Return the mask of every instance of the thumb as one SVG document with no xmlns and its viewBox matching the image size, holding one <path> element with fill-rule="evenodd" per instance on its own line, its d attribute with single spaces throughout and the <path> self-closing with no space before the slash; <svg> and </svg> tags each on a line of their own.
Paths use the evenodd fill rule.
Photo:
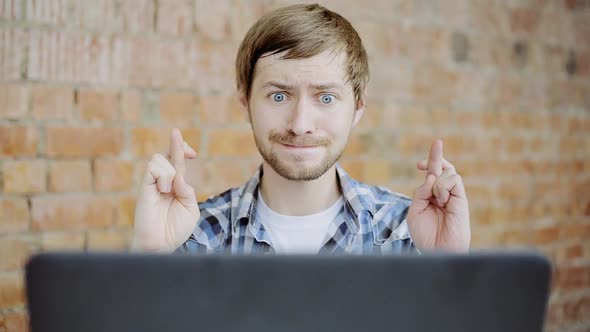
<svg viewBox="0 0 590 332">
<path fill-rule="evenodd" d="M 174 179 L 172 185 L 175 196 L 184 207 L 188 209 L 192 209 L 197 207 L 197 203 L 194 188 L 187 184 L 183 176 L 179 174 L 177 174 Z"/>
<path fill-rule="evenodd" d="M 430 203 L 430 199 L 434 196 L 432 191 L 434 184 L 436 180 L 436 176 L 430 173 L 426 178 L 425 183 L 418 187 L 415 192 L 413 198 L 412 206 L 414 211 L 419 212 L 427 208 Z"/>
</svg>

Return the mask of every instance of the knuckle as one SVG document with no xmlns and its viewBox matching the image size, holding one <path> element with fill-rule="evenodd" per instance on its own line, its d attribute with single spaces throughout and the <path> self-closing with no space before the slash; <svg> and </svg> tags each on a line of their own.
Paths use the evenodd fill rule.
<svg viewBox="0 0 590 332">
<path fill-rule="evenodd" d="M 156 162 L 152 160 L 153 161 L 148 162 L 147 166 L 148 170 L 149 170 L 153 173 L 159 172 L 158 171 L 157 163 Z"/>
</svg>

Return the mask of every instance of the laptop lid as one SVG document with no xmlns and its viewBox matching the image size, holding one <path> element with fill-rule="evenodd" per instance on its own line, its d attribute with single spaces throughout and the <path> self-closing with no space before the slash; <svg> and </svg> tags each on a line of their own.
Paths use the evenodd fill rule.
<svg viewBox="0 0 590 332">
<path fill-rule="evenodd" d="M 467 255 L 436 254 L 417 256 L 213 256 L 95 253 L 43 253 L 31 258 L 25 270 L 32 332 L 95 331 L 315 331 L 454 331 L 541 331 L 547 301 L 550 272 L 550 263 L 542 256 L 525 253 L 479 253 Z"/>
</svg>

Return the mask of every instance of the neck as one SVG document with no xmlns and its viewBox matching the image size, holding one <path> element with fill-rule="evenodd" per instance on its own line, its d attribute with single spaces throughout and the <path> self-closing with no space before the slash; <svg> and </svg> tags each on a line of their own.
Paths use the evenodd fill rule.
<svg viewBox="0 0 590 332">
<path fill-rule="evenodd" d="M 294 216 L 301 216 L 315 214 L 325 210 L 334 204 L 341 195 L 341 190 L 338 182 L 335 164 L 319 178 L 311 181 L 293 181 L 285 179 L 277 173 L 265 161 L 263 164 L 263 178 L 261 179 L 260 192 L 266 204 L 274 211 L 280 214 Z"/>
</svg>

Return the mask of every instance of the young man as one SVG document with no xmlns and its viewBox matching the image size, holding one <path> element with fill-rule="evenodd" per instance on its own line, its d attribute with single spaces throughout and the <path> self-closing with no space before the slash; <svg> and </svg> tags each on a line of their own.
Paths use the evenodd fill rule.
<svg viewBox="0 0 590 332">
<path fill-rule="evenodd" d="M 194 158 L 197 154 L 183 140 L 178 129 L 172 130 L 169 159 L 159 154 L 154 155 L 148 166 L 136 205 L 134 238 L 132 246 L 135 250 L 170 252 L 229 252 L 235 254 L 264 253 L 321 253 L 380 254 L 431 250 L 468 251 L 470 239 L 468 204 L 462 180 L 453 167 L 442 155 L 442 141 L 438 140 L 431 146 L 428 159 L 418 163 L 416 168 L 426 172 L 425 182 L 416 190 L 412 200 L 378 187 L 369 186 L 351 179 L 337 163 L 346 145 L 352 128 L 358 123 L 365 109 L 368 68 L 367 56 L 358 34 L 346 19 L 318 5 L 297 5 L 279 9 L 264 16 L 248 31 L 239 49 L 236 61 L 237 85 L 243 110 L 248 114 L 256 144 L 264 162 L 254 176 L 242 188 L 232 189 L 197 205 L 194 189 L 185 183 L 185 158 Z"/>
</svg>

